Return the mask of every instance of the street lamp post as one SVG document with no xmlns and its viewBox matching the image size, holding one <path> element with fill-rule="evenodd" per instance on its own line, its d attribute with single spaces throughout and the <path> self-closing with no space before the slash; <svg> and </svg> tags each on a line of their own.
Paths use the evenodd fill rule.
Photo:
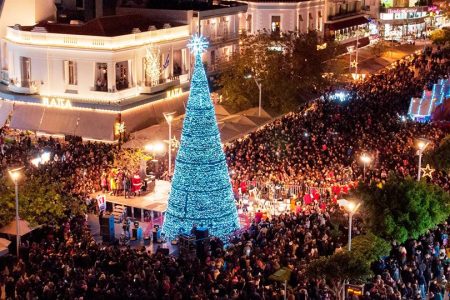
<svg viewBox="0 0 450 300">
<path fill-rule="evenodd" d="M 258 117 L 262 116 L 261 115 L 262 105 L 262 83 L 251 74 L 248 74 L 244 76 L 246 77 L 244 78 L 248 79 L 253 78 L 259 90 L 259 98 L 258 113 Z"/>
<path fill-rule="evenodd" d="M 172 149 L 172 145 L 171 140 L 172 142 L 171 134 L 172 136 L 171 128 L 172 130 L 171 126 L 174 116 L 176 112 L 165 112 L 163 114 L 168 124 L 169 131 L 168 150 L 168 157 L 169 161 L 168 168 L 168 174 L 169 178 L 171 177 L 172 167 L 172 160 L 171 155 Z"/>
<path fill-rule="evenodd" d="M 158 153 L 162 153 L 164 149 L 164 147 L 163 143 L 159 142 L 155 142 L 157 143 L 153 143 L 145 145 L 144 150 L 152 153 L 152 161 L 154 164 L 153 169 L 154 167 L 154 173 L 156 176 L 157 171 L 157 167 L 158 159 L 156 159 L 156 154 Z"/>
<path fill-rule="evenodd" d="M 344 208 L 345 208 L 349 215 L 349 220 L 348 239 L 348 251 L 351 251 L 351 247 L 352 231 L 352 220 L 353 216 L 357 211 L 361 204 L 361 203 L 356 204 L 353 202 L 352 202 L 345 200 Z"/>
<path fill-rule="evenodd" d="M 358 51 L 359 47 L 358 49 L 359 39 L 359 30 L 357 30 L 356 35 L 356 43 L 355 60 L 355 72 L 357 76 L 358 74 Z"/>
<path fill-rule="evenodd" d="M 352 54 L 354 51 L 354 47 L 352 44 L 351 46 L 347 46 L 347 50 L 349 53 L 349 73 L 351 73 L 352 65 Z"/>
<path fill-rule="evenodd" d="M 366 165 L 370 163 L 371 162 L 371 158 L 366 154 L 364 152 L 360 158 L 363 163 L 363 179 L 365 183 L 366 180 Z"/>
<path fill-rule="evenodd" d="M 423 153 L 426 148 L 430 143 L 430 141 L 424 138 L 418 138 L 417 141 L 417 149 L 418 149 L 417 153 L 419 157 L 418 164 L 418 174 L 417 181 L 420 181 L 421 177 L 421 169 L 422 157 Z"/>
<path fill-rule="evenodd" d="M 15 186 L 15 203 L 16 217 L 15 215 L 16 221 L 16 255 L 18 259 L 19 257 L 20 238 L 19 225 L 19 211 L 18 190 L 18 181 L 20 177 L 20 170 L 23 168 L 17 168 L 9 170 L 9 174 Z"/>
</svg>

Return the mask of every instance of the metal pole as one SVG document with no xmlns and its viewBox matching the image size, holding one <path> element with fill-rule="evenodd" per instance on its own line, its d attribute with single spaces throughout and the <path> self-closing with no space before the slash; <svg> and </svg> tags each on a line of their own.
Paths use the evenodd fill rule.
<svg viewBox="0 0 450 300">
<path fill-rule="evenodd" d="M 349 213 L 349 223 L 348 240 L 348 251 L 351 251 L 351 243 L 352 227 L 352 219 L 353 213 Z"/>
<path fill-rule="evenodd" d="M 14 181 L 15 185 L 15 199 L 16 217 L 16 255 L 18 259 L 19 257 L 20 240 L 19 223 L 19 210 L 18 191 L 18 181 L 16 180 Z"/>
<path fill-rule="evenodd" d="M 364 161 L 363 166 L 363 179 L 365 183 L 366 180 L 366 164 Z"/>
<path fill-rule="evenodd" d="M 171 141 L 171 122 L 169 119 L 169 143 L 168 143 L 169 145 L 168 150 L 169 156 L 169 160 L 168 171 L 169 179 L 170 181 L 171 171 L 171 150 L 172 146 Z"/>
<path fill-rule="evenodd" d="M 417 181 L 420 181 L 421 177 L 421 163 L 422 155 L 422 151 L 419 151 L 419 156 L 418 171 L 418 176 Z"/>
<path fill-rule="evenodd" d="M 346 296 L 345 289 L 346 282 L 344 279 L 342 289 L 342 296 L 341 294 L 342 300 L 346 299 L 345 298 L 345 294 Z"/>
<path fill-rule="evenodd" d="M 352 69 L 351 71 L 352 67 L 352 52 L 349 52 L 349 72 L 351 75 Z"/>
<path fill-rule="evenodd" d="M 285 289 L 284 290 L 284 300 L 288 299 L 287 298 L 287 280 L 285 280 L 284 285 Z"/>
<path fill-rule="evenodd" d="M 359 39 L 359 32 L 357 31 L 356 47 L 355 62 L 356 60 L 355 69 L 355 73 L 358 74 L 358 47 L 359 41 L 358 43 Z"/>
<path fill-rule="evenodd" d="M 259 103 L 258 114 L 259 118 L 261 116 L 262 100 L 262 83 L 258 82 L 255 78 L 255 81 L 259 89 Z"/>
</svg>

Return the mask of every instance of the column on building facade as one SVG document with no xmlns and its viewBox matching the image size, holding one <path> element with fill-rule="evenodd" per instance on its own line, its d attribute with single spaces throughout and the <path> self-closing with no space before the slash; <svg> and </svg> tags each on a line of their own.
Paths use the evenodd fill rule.
<svg viewBox="0 0 450 300">
<path fill-rule="evenodd" d="M 115 63 L 110 61 L 111 62 L 107 62 L 107 90 L 108 92 L 114 89 L 116 89 L 116 85 L 115 81 L 116 81 L 115 67 Z"/>
</svg>

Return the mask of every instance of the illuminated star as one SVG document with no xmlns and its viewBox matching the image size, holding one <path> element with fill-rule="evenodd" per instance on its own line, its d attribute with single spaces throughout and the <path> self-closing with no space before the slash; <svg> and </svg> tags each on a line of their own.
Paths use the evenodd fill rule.
<svg viewBox="0 0 450 300">
<path fill-rule="evenodd" d="M 179 149 L 180 143 L 177 139 L 175 135 L 172 139 L 172 150 L 176 150 L 178 147 Z"/>
<path fill-rule="evenodd" d="M 351 67 L 356 68 L 358 64 L 355 60 L 351 62 Z"/>
<path fill-rule="evenodd" d="M 204 36 L 196 34 L 194 35 L 193 35 L 187 46 L 194 55 L 200 54 L 204 52 L 208 47 L 208 42 Z"/>
<path fill-rule="evenodd" d="M 432 178 L 432 174 L 435 170 L 436 169 L 432 169 L 429 165 L 428 163 L 425 168 L 421 168 L 421 169 L 423 173 L 422 177 L 426 177 L 428 176 L 431 180 Z"/>
</svg>

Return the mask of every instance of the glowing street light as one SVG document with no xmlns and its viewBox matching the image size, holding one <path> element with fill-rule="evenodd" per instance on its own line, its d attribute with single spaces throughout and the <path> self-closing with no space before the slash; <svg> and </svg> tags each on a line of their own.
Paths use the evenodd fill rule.
<svg viewBox="0 0 450 300">
<path fill-rule="evenodd" d="M 351 73 L 352 65 L 352 54 L 354 51 L 355 46 L 353 45 L 349 46 L 347 46 L 347 50 L 349 54 L 349 73 Z"/>
<path fill-rule="evenodd" d="M 41 158 L 39 157 L 37 157 L 33 159 L 30 161 L 35 167 L 38 167 L 41 162 Z"/>
<path fill-rule="evenodd" d="M 15 187 L 15 199 L 16 219 L 16 256 L 19 257 L 20 236 L 19 227 L 19 211 L 18 190 L 18 180 L 20 179 L 21 175 L 21 171 L 24 167 L 20 167 L 18 168 L 10 169 L 8 172 L 10 176 L 10 177 L 14 183 Z"/>
<path fill-rule="evenodd" d="M 167 123 L 168 123 L 169 131 L 168 155 L 169 157 L 168 174 L 169 178 L 171 177 L 172 163 L 171 155 L 172 149 L 172 139 L 171 135 L 172 135 L 171 127 L 174 116 L 177 113 L 175 112 L 164 112 L 163 114 Z"/>
<path fill-rule="evenodd" d="M 164 151 L 164 144 L 162 142 L 158 142 L 153 145 L 154 151 L 160 153 Z"/>
<path fill-rule="evenodd" d="M 352 227 L 352 220 L 353 216 L 357 211 L 359 208 L 361 204 L 362 203 L 357 203 L 343 199 L 339 200 L 340 205 L 346 210 L 349 215 L 349 221 L 348 240 L 348 251 L 351 251 Z"/>
<path fill-rule="evenodd" d="M 154 157 L 156 153 L 162 153 L 164 150 L 164 144 L 161 142 L 154 142 L 156 143 L 151 143 L 147 144 L 144 146 L 144 150 L 148 152 L 152 152 Z"/>
<path fill-rule="evenodd" d="M 40 162 L 40 163 L 44 164 L 48 162 L 49 162 L 50 158 L 50 154 L 49 152 L 45 152 L 41 155 Z"/>
<path fill-rule="evenodd" d="M 417 180 L 420 181 L 421 177 L 421 167 L 422 157 L 423 153 L 427 147 L 430 143 L 430 140 L 423 138 L 420 138 L 416 139 L 416 146 L 418 150 L 417 153 L 419 157 L 418 168 L 418 175 Z"/>
<path fill-rule="evenodd" d="M 360 157 L 360 159 L 363 163 L 363 179 L 365 182 L 366 178 L 366 165 L 371 163 L 372 159 L 365 153 Z"/>
<path fill-rule="evenodd" d="M 153 152 L 154 147 L 153 144 L 146 144 L 144 147 L 145 151 L 149 152 Z"/>
</svg>

